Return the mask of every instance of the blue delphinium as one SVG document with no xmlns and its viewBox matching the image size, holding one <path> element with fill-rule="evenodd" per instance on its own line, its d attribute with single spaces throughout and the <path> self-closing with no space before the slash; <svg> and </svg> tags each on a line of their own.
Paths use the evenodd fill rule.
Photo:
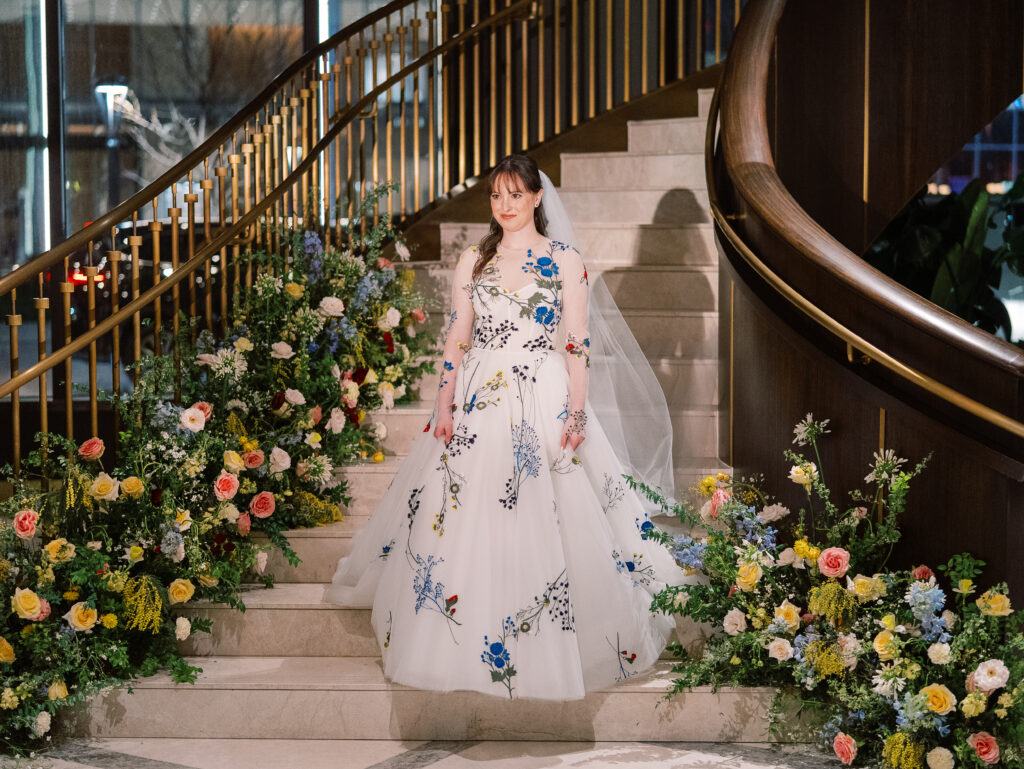
<svg viewBox="0 0 1024 769">
<path fill-rule="evenodd" d="M 707 545 L 698 542 L 686 535 L 677 535 L 674 539 L 674 545 L 671 550 L 671 552 L 678 562 L 688 567 L 699 570 L 703 570 L 703 559 Z"/>
<path fill-rule="evenodd" d="M 930 641 L 949 642 L 951 635 L 947 632 L 946 621 L 939 614 L 945 605 L 946 597 L 944 592 L 937 585 L 922 581 L 914 581 L 905 596 L 905 600 L 909 606 L 915 618 L 921 627 L 923 639 Z"/>
</svg>

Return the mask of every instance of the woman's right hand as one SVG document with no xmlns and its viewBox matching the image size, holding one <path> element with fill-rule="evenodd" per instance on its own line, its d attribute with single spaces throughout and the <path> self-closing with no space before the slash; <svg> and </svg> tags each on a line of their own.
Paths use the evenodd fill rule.
<svg viewBox="0 0 1024 769">
<path fill-rule="evenodd" d="M 451 439 L 453 432 L 453 420 L 450 410 L 446 413 L 443 413 L 438 416 L 434 431 L 434 437 L 439 438 L 443 438 L 446 446 Z"/>
</svg>

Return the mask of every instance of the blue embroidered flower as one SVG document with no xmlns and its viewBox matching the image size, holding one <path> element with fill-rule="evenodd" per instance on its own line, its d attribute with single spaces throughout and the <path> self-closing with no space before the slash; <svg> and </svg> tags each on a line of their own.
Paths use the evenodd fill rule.
<svg viewBox="0 0 1024 769">
<path fill-rule="evenodd" d="M 449 361 L 445 360 L 443 364 L 445 370 L 450 371 L 452 371 L 454 368 L 453 364 Z"/>
<path fill-rule="evenodd" d="M 543 256 L 532 262 L 527 262 L 527 266 L 531 266 L 543 277 L 550 278 L 558 274 L 558 265 L 548 256 Z M 524 271 L 527 269 L 524 265 Z"/>
<path fill-rule="evenodd" d="M 625 563 L 626 569 L 630 572 L 636 571 L 635 570 L 635 563 L 632 561 L 626 561 Z"/>
<path fill-rule="evenodd" d="M 509 616 L 504 622 L 500 640 L 491 641 L 486 634 L 483 639 L 484 643 L 484 649 L 481 655 L 481 660 L 490 670 L 492 682 L 504 685 L 512 699 L 513 693 L 512 677 L 516 675 L 506 643 L 509 636 L 515 637 L 517 633 L 515 624 Z"/>
<path fill-rule="evenodd" d="M 551 326 L 554 322 L 554 311 L 552 308 L 541 305 L 536 308 L 534 317 L 535 321 L 545 326 Z"/>
</svg>

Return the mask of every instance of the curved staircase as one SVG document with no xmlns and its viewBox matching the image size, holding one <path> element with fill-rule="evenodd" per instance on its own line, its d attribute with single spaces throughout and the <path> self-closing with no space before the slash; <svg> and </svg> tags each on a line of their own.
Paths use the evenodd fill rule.
<svg viewBox="0 0 1024 769">
<path fill-rule="evenodd" d="M 341 523 L 286 533 L 303 562 L 294 569 L 278 556 L 268 564 L 279 584 L 269 591 L 253 585 L 246 593 L 244 614 L 223 605 L 194 605 L 189 613 L 214 619 L 214 632 L 187 640 L 185 649 L 204 670 L 195 685 L 175 685 L 163 674 L 98 697 L 73 727 L 75 734 L 99 737 L 173 737 L 179 730 L 169 713 L 190 713 L 194 737 L 232 738 L 256 735 L 267 739 L 558 740 L 763 741 L 771 690 L 697 690 L 661 703 L 671 684 L 671 664 L 666 658 L 651 671 L 577 702 L 510 701 L 469 692 L 450 694 L 414 690 L 385 681 L 367 610 L 320 603 L 338 558 L 349 551 L 354 536 L 374 510 L 409 447 L 430 417 L 433 403 L 425 400 L 371 416 L 387 426 L 386 461 L 344 468 L 354 500 Z M 628 152 L 562 154 L 561 194 L 576 224 L 577 238 L 591 274 L 601 271 L 665 389 L 677 435 L 675 456 L 677 484 L 683 490 L 698 477 L 717 470 L 717 267 L 703 173 L 703 138 L 710 92 L 702 92 L 697 117 L 630 123 Z M 434 318 L 441 318 L 447 306 L 451 268 L 460 249 L 481 237 L 486 225 L 471 223 L 442 224 L 440 261 L 417 263 L 437 287 Z M 692 626 L 680 632 L 683 643 L 700 642 L 700 629 Z M 436 378 L 420 383 L 424 395 L 434 391 Z"/>
</svg>

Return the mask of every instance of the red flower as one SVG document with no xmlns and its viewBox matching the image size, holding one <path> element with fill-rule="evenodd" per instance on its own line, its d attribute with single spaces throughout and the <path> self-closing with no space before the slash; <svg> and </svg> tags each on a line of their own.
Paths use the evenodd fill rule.
<svg viewBox="0 0 1024 769">
<path fill-rule="evenodd" d="M 428 422 L 425 427 L 424 426 L 423 432 L 429 432 L 430 428 L 430 423 Z"/>
<path fill-rule="evenodd" d="M 285 401 L 285 395 L 283 391 L 279 391 L 274 394 L 272 399 L 270 407 L 272 411 L 276 411 L 284 405 Z"/>
<path fill-rule="evenodd" d="M 358 425 L 359 423 L 358 411 L 354 408 L 347 408 L 346 411 L 347 420 L 353 424 Z"/>
<path fill-rule="evenodd" d="M 155 545 L 153 549 L 154 552 L 157 553 L 161 552 L 161 548 L 160 545 Z"/>
<path fill-rule="evenodd" d="M 361 385 L 364 381 L 369 370 L 365 367 L 359 367 L 354 370 L 353 379 L 357 384 Z"/>
<path fill-rule="evenodd" d="M 157 488 L 151 491 L 150 499 L 153 506 L 159 506 L 161 502 L 162 497 L 163 489 Z"/>
<path fill-rule="evenodd" d="M 383 340 L 386 345 L 386 351 L 389 353 L 393 353 L 395 349 L 394 341 L 392 336 L 390 332 L 383 332 Z"/>
<path fill-rule="evenodd" d="M 926 565 L 923 564 L 913 567 L 912 576 L 915 580 L 927 580 L 934 576 L 934 572 Z"/>
</svg>

